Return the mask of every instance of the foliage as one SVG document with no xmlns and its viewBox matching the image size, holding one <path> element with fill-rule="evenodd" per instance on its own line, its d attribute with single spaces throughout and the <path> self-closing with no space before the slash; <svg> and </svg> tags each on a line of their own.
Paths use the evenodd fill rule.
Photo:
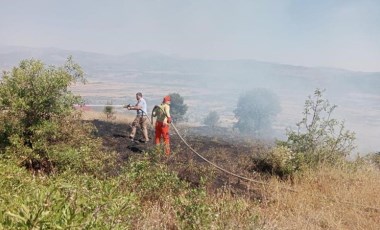
<svg viewBox="0 0 380 230">
<path fill-rule="evenodd" d="M 80 66 L 74 63 L 70 57 L 64 66 L 60 67 L 51 66 L 47 67 L 39 60 L 24 60 L 10 72 L 5 72 L 2 78 L 0 86 L 0 106 L 3 110 L 0 115 L 0 152 L 11 158 L 14 158 L 27 168 L 50 173 L 56 170 L 72 169 L 73 167 L 80 171 L 94 172 L 106 166 L 109 157 L 100 151 L 100 144 L 89 135 L 94 131 L 93 126 L 83 123 L 80 119 L 80 111 L 75 111 L 73 105 L 81 102 L 80 97 L 73 95 L 68 87 L 78 81 L 85 82 Z M 99 165 L 101 160 L 106 161 Z"/>
<path fill-rule="evenodd" d="M 167 162 L 153 161 L 145 154 L 133 157 L 117 176 L 103 178 L 68 170 L 62 173 L 49 176 L 35 176 L 11 161 L 0 158 L 0 229 L 232 229 L 236 228 L 245 229 L 288 228 L 290 222 L 293 229 L 318 228 L 322 226 L 337 226 L 342 229 L 357 226 L 364 229 L 376 229 L 379 222 L 376 210 L 366 209 L 365 206 L 378 207 L 379 172 L 365 167 L 356 169 L 321 168 L 307 171 L 303 177 L 295 177 L 291 180 L 278 180 L 274 178 L 265 181 L 269 186 L 258 186 L 254 184 L 243 193 L 239 195 L 235 189 L 227 187 L 219 192 L 211 193 L 204 187 L 193 187 L 178 178 L 175 172 L 169 170 Z M 293 186 L 298 192 L 294 193 L 280 188 Z M 287 155 L 288 149 L 282 147 L 275 150 Z M 351 218 L 357 215 L 358 210 L 365 210 L 359 218 Z M 308 219 L 310 215 L 314 216 L 312 224 Z M 240 188 L 247 183 L 236 183 Z M 324 213 L 320 213 L 320 207 L 325 207 Z M 362 205 L 354 206 L 350 202 Z M 337 212 L 341 215 L 332 215 Z M 346 202 L 348 196 L 350 203 Z"/>
<path fill-rule="evenodd" d="M 46 67 L 41 61 L 33 60 L 23 60 L 18 67 L 13 68 L 12 72 L 4 72 L 0 87 L 0 106 L 3 110 L 1 115 L 2 125 L 0 132 L 2 137 L 1 142 L 1 148 L 11 145 L 18 140 L 33 148 L 35 143 L 34 135 L 43 133 L 54 138 L 54 133 L 58 130 L 55 125 L 56 121 L 68 115 L 72 112 L 72 105 L 79 102 L 79 98 L 75 96 L 68 90 L 68 86 L 78 80 L 83 80 L 83 73 L 79 66 L 74 63 L 69 58 L 64 67 L 57 68 L 52 66 Z"/>
<path fill-rule="evenodd" d="M 291 187 L 289 181 L 278 181 L 275 177 L 264 182 L 269 186 L 258 186 L 229 178 L 220 173 L 216 181 L 211 181 L 208 186 L 213 182 L 224 183 L 230 181 L 221 191 L 210 192 L 204 184 L 194 187 L 178 177 L 176 172 L 170 170 L 170 159 L 162 159 L 153 151 L 131 156 L 126 163 L 115 165 L 114 159 L 121 160 L 114 153 L 102 153 L 99 141 L 90 135 L 96 131 L 93 126 L 80 120 L 79 114 L 73 111 L 62 113 L 53 112 L 50 119 L 46 118 L 37 125 L 31 125 L 30 143 L 26 142 L 22 132 L 15 132 L 12 128 L 13 123 L 5 123 L 9 111 L 17 111 L 10 105 L 1 112 L 2 121 L 0 125 L 3 137 L 8 137 L 4 130 L 11 130 L 13 135 L 3 142 L 0 157 L 0 229 L 230 229 L 237 228 L 241 229 L 288 228 L 300 229 L 311 228 L 349 228 L 353 226 L 364 229 L 376 229 L 379 223 L 377 212 L 365 206 L 379 206 L 377 193 L 380 187 L 378 171 L 366 168 L 346 171 L 326 168 L 319 170 L 311 171 L 308 177 L 296 177 L 293 181 L 298 193 L 278 189 L 282 187 Z M 294 169 L 293 165 L 305 155 L 285 146 L 277 146 L 267 159 L 278 168 L 272 168 L 287 173 Z M 29 173 L 25 168 L 19 167 L 20 159 L 24 161 L 40 159 L 39 163 L 49 162 L 61 172 L 48 175 Z M 243 195 L 233 188 L 245 188 Z M 32 157 L 25 160 L 26 153 L 30 153 Z M 347 196 L 353 204 L 360 204 L 355 206 L 346 201 Z M 358 217 L 358 210 L 364 210 Z M 18 102 L 27 101 L 23 97 Z M 0 91 L 5 92 L 2 84 Z M 237 163 L 231 167 L 240 167 Z M 198 162 L 192 166 L 197 167 Z M 320 211 L 323 206 L 324 212 Z"/>
<path fill-rule="evenodd" d="M 122 177 L 118 178 L 110 178 L 106 180 L 97 179 L 90 175 L 69 172 L 53 176 L 48 178 L 38 177 L 33 177 L 23 169 L 8 163 L 0 162 L 0 175 L 3 179 L 0 182 L 1 187 L 0 224 L 0 229 L 112 229 L 130 226 L 130 219 L 138 209 L 138 197 L 134 192 L 124 193 L 124 187 L 119 185 L 124 183 Z"/>
<path fill-rule="evenodd" d="M 170 112 L 171 115 L 173 120 L 176 121 L 181 121 L 185 120 L 185 115 L 188 109 L 188 107 L 185 103 L 184 105 L 184 98 L 178 93 L 172 93 L 168 95 L 171 97 Z"/>
<path fill-rule="evenodd" d="M 215 111 L 211 111 L 205 118 L 203 122 L 206 125 L 212 127 L 214 127 L 218 125 L 220 117 L 219 114 Z"/>
<path fill-rule="evenodd" d="M 132 184 L 134 191 L 138 192 L 144 200 L 157 200 L 166 199 L 161 195 L 172 192 L 176 193 L 179 192 L 181 187 L 187 187 L 182 181 L 181 182 L 175 174 L 168 171 L 165 165 L 155 162 L 157 156 L 153 156 L 154 151 L 145 154 L 144 159 L 133 161 L 129 164 L 128 169 L 128 178 L 133 182 Z"/>
<path fill-rule="evenodd" d="M 178 207 L 177 216 L 181 222 L 181 228 L 194 229 L 209 229 L 211 223 L 214 218 L 213 211 L 210 206 L 206 204 L 205 199 L 207 199 L 207 195 L 204 190 L 200 189 L 192 189 L 184 195 L 180 196 L 176 198 L 176 206 Z"/>
<path fill-rule="evenodd" d="M 291 176 L 296 172 L 303 169 L 305 166 L 305 162 L 302 154 L 297 153 L 292 151 L 287 147 L 283 146 L 278 146 L 273 148 L 269 153 L 261 156 L 253 158 L 253 161 L 257 170 L 264 172 L 268 172 L 272 174 L 280 176 L 281 178 Z"/>
<path fill-rule="evenodd" d="M 114 107 L 112 106 L 112 102 L 107 102 L 106 106 L 105 106 L 103 111 L 106 116 L 107 121 L 108 120 L 112 120 L 116 119 Z"/>
<path fill-rule="evenodd" d="M 326 162 L 334 164 L 338 160 L 348 155 L 354 148 L 355 133 L 347 130 L 345 130 L 344 121 L 339 121 L 331 117 L 333 112 L 337 106 L 335 105 L 331 105 L 328 100 L 323 98 L 323 90 L 316 89 L 314 93 L 314 97 L 309 96 L 305 103 L 303 115 L 304 115 L 303 119 L 297 124 L 298 130 L 287 130 L 287 140 L 282 142 L 278 142 L 279 145 L 286 146 L 294 152 L 304 154 L 307 161 L 311 164 L 318 164 L 324 162 Z"/>
<path fill-rule="evenodd" d="M 210 223 L 211 209 L 207 203 L 207 195 L 203 189 L 193 190 L 183 181 L 178 178 L 175 173 L 169 171 L 165 164 L 152 161 L 150 157 L 145 153 L 142 159 L 134 159 L 125 166 L 125 170 L 118 176 L 105 178 L 95 177 L 89 174 L 79 174 L 69 170 L 59 174 L 55 174 L 50 177 L 34 177 L 24 169 L 19 167 L 12 162 L 6 162 L 0 159 L 0 177 L 4 179 L 0 181 L 1 200 L 0 205 L 0 228 L 11 229 L 31 229 L 35 228 L 42 229 L 128 229 L 133 228 L 132 223 L 138 221 L 144 212 L 143 206 L 158 203 L 174 207 L 173 216 L 179 215 L 177 225 L 187 227 L 190 219 L 196 221 L 190 225 L 194 228 L 198 229 L 206 223 Z"/>
<path fill-rule="evenodd" d="M 271 129 L 271 123 L 273 119 L 280 111 L 280 104 L 278 99 L 276 95 L 272 92 L 267 89 L 261 88 L 257 88 L 244 93 L 239 97 L 237 107 L 234 111 L 235 116 L 238 120 L 234 126 L 239 129 L 240 132 L 248 134 L 254 134 L 255 136 L 259 136 L 268 133 Z"/>
</svg>

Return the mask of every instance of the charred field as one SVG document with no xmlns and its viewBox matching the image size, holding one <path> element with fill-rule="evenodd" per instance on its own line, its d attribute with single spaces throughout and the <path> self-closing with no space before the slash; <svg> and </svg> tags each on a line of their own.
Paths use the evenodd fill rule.
<svg viewBox="0 0 380 230">
<path fill-rule="evenodd" d="M 209 193 L 216 193 L 220 190 L 227 188 L 234 194 L 241 196 L 247 196 L 253 199 L 262 199 L 259 190 L 255 189 L 256 185 L 251 184 L 251 183 L 227 174 L 217 169 L 206 162 L 190 150 L 182 141 L 172 128 L 170 129 L 171 152 L 170 156 L 166 157 L 163 152 L 157 151 L 154 144 L 154 129 L 150 126 L 148 130 L 150 141 L 146 143 L 139 142 L 143 137 L 140 129 L 136 132 L 135 142 L 128 138 L 131 128 L 129 123 L 118 123 L 95 119 L 90 121 L 97 129 L 96 136 L 101 138 L 104 150 L 116 152 L 120 163 L 124 163 L 136 159 L 143 157 L 144 153 L 154 152 L 155 156 L 153 160 L 157 160 L 164 164 L 182 180 L 188 182 L 191 186 L 196 187 L 204 186 Z M 227 131 L 223 128 L 195 127 L 188 127 L 180 126 L 180 132 L 190 146 L 207 159 L 221 167 L 229 171 L 240 175 L 246 177 L 259 180 L 269 176 L 258 174 L 255 170 L 255 166 L 252 162 L 252 156 L 264 153 L 270 147 L 270 143 L 265 143 L 261 141 L 251 142 L 235 138 Z"/>
<path fill-rule="evenodd" d="M 263 183 L 254 183 L 237 178 L 215 168 L 190 151 L 177 134 L 171 129 L 171 145 L 172 153 L 170 157 L 165 157 L 163 153 L 159 154 L 154 149 L 152 128 L 149 129 L 150 142 L 146 144 L 132 142 L 127 138 L 131 128 L 128 123 L 119 123 L 95 119 L 91 121 L 97 130 L 97 136 L 102 139 L 103 148 L 108 151 L 116 152 L 121 164 L 136 161 L 144 158 L 162 164 L 181 181 L 187 183 L 190 188 L 204 190 L 207 194 L 205 198 L 208 207 L 214 207 L 213 201 L 220 205 L 217 209 L 222 207 L 223 202 L 241 203 L 241 211 L 237 206 L 231 209 L 231 215 L 215 209 L 215 214 L 225 218 L 220 224 L 225 227 L 239 226 L 245 229 L 253 226 L 265 229 L 339 229 L 356 228 L 377 229 L 380 223 L 378 218 L 379 204 L 376 193 L 380 185 L 378 178 L 379 170 L 367 164 L 356 163 L 331 167 L 323 166 L 313 169 L 307 169 L 301 174 L 282 178 L 277 175 L 273 175 L 268 169 L 258 167 L 253 159 L 258 156 L 264 155 L 271 151 L 273 143 L 268 142 L 239 139 L 223 128 L 212 129 L 205 127 L 178 127 L 182 135 L 191 147 L 215 164 L 229 171 Z M 154 217 L 160 223 L 167 223 L 162 218 Z M 156 208 L 149 203 L 148 210 Z M 142 137 L 138 129 L 137 139 Z M 196 205 L 196 199 L 188 204 Z M 236 210 L 240 210 L 237 215 L 232 215 Z M 153 218 L 150 213 L 147 218 Z M 195 216 L 194 212 L 188 215 Z"/>
</svg>

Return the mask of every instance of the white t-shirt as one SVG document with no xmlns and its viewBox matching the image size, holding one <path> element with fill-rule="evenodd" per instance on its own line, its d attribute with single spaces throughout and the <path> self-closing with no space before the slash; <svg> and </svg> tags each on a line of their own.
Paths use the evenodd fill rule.
<svg viewBox="0 0 380 230">
<path fill-rule="evenodd" d="M 147 112 L 147 104 L 144 98 L 139 98 L 141 99 L 137 102 L 136 106 L 140 106 L 142 108 L 139 110 L 137 110 L 137 115 L 145 115 L 149 114 Z"/>
</svg>

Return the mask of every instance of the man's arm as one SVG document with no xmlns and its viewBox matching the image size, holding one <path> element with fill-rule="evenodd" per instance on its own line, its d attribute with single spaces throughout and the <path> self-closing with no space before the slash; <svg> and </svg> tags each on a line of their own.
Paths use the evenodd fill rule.
<svg viewBox="0 0 380 230">
<path fill-rule="evenodd" d="M 153 109 L 151 115 L 151 123 L 153 126 L 153 121 L 154 117 L 158 116 L 157 115 L 157 109 L 158 109 L 160 108 L 156 105 Z"/>
<path fill-rule="evenodd" d="M 135 106 L 131 106 L 130 105 L 129 110 L 138 110 L 142 109 L 142 105 L 141 107 L 140 102 L 138 102 Z"/>
<path fill-rule="evenodd" d="M 170 107 L 168 104 L 166 107 L 165 105 L 164 111 L 165 109 L 165 113 L 167 117 L 171 117 L 170 114 Z"/>
<path fill-rule="evenodd" d="M 170 106 L 168 105 L 166 106 L 164 107 L 166 108 L 164 108 L 167 120 L 168 123 L 171 123 L 172 121 L 170 113 Z"/>
</svg>

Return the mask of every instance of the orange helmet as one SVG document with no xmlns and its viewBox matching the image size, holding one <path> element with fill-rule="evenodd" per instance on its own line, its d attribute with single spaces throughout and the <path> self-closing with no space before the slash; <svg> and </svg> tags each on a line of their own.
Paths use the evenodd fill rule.
<svg viewBox="0 0 380 230">
<path fill-rule="evenodd" d="M 170 96 L 165 96 L 163 99 L 163 103 L 170 103 L 171 99 Z"/>
</svg>

